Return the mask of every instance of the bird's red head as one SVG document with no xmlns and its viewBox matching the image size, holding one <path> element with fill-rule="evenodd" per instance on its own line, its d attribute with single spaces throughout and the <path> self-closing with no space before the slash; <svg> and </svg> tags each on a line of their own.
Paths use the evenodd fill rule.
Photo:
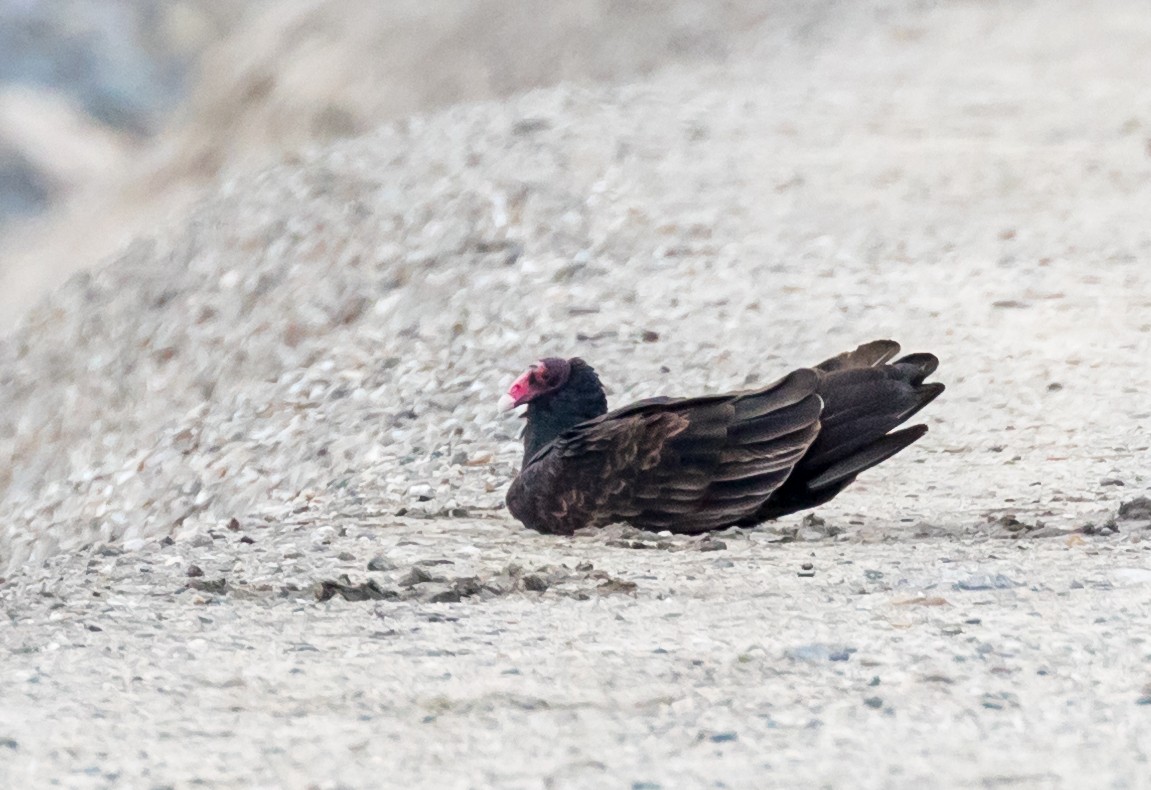
<svg viewBox="0 0 1151 790">
<path fill-rule="evenodd" d="M 512 383 L 506 394 L 501 397 L 499 403 L 499 412 L 505 412 L 543 395 L 553 392 L 563 386 L 570 376 L 571 366 L 570 361 L 560 358 L 545 358 L 532 365 Z"/>
</svg>

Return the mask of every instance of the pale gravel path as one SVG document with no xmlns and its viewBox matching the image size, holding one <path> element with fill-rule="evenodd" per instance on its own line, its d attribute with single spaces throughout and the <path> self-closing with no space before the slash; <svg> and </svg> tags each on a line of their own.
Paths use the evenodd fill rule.
<svg viewBox="0 0 1151 790">
<path fill-rule="evenodd" d="M 1140 4 L 1059 4 L 1004 7 L 960 4 L 843 22 L 832 13 L 805 28 L 775 30 L 761 49 L 722 71 L 674 70 L 642 86 L 591 91 L 563 88 L 417 120 L 229 186 L 185 228 L 141 244 L 111 267 L 56 294 L 0 352 L 0 561 L 11 566 L 0 638 L 6 681 L 0 705 L 0 785 L 247 786 L 428 786 L 724 786 L 1145 786 L 1151 729 L 1149 624 L 1151 559 L 1144 526 L 1123 524 L 1119 536 L 1006 540 L 1001 514 L 1056 531 L 1102 521 L 1151 485 L 1151 156 L 1151 18 Z M 616 399 L 734 387 L 882 335 L 940 354 L 948 392 L 929 412 L 930 435 L 819 513 L 848 532 L 834 541 L 769 544 L 793 519 L 709 553 L 614 549 L 600 536 L 561 541 L 520 533 L 496 507 L 517 458 L 514 424 L 494 420 L 491 403 L 509 377 L 538 354 L 580 352 L 603 370 Z M 563 589 L 458 603 L 314 603 L 307 585 L 345 570 L 359 580 L 378 551 L 408 564 L 423 557 L 454 559 L 451 576 L 586 560 L 637 590 L 576 599 Z M 225 596 L 180 591 L 191 562 L 233 585 Z M 785 651 L 821 643 L 857 649 L 846 661 L 787 659 Z M 1023 586 L 967 593 L 953 583 L 998 574 Z M 80 547 L 96 541 L 135 550 L 110 558 Z M 922 592 L 948 600 L 938 607 L 899 603 Z"/>
<path fill-rule="evenodd" d="M 610 548 L 597 538 L 556 539 L 508 534 L 505 524 L 468 521 L 428 528 L 426 523 L 351 529 L 323 546 L 306 529 L 256 537 L 251 546 L 227 532 L 209 547 L 174 546 L 114 557 L 77 557 L 53 569 L 66 577 L 22 598 L 2 594 L 12 622 L 0 632 L 6 675 L 0 737 L 13 737 L 0 766 L 3 787 L 37 787 L 54 777 L 69 787 L 308 787 L 924 787 L 1143 787 L 1151 764 L 1151 673 L 1151 540 L 959 540 L 769 544 L 758 535 L 725 538 L 728 550 L 704 553 Z M 433 572 L 491 574 L 512 560 L 527 566 L 588 563 L 637 585 L 636 591 L 574 599 L 550 591 L 453 604 L 316 603 L 306 594 L 284 598 L 280 586 L 348 573 L 354 578 L 395 579 L 403 573 L 366 573 L 365 562 L 381 550 L 401 565 L 433 557 L 455 562 Z M 211 579 L 226 573 L 234 589 L 226 598 L 182 590 L 193 559 Z M 797 575 L 805 561 L 814 565 L 815 577 Z M 1005 588 L 960 591 L 959 583 Z"/>
</svg>

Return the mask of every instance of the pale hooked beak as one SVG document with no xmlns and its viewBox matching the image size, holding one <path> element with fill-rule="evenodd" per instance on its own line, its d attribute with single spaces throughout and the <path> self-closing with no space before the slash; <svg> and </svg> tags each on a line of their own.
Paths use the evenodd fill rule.
<svg viewBox="0 0 1151 790">
<path fill-rule="evenodd" d="M 530 400 L 533 394 L 533 377 L 540 368 L 542 363 L 536 363 L 515 380 L 504 395 L 500 397 L 497 408 L 500 414 L 510 411 L 517 406 Z"/>
</svg>

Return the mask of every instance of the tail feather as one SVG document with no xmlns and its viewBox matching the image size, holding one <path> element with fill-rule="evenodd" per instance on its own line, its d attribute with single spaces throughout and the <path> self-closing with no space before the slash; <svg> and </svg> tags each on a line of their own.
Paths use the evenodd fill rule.
<svg viewBox="0 0 1151 790">
<path fill-rule="evenodd" d="M 927 431 L 927 426 L 920 424 L 888 434 L 852 454 L 835 461 L 822 472 L 807 482 L 807 487 L 813 491 L 853 480 L 860 473 L 890 458 L 923 436 Z"/>
<path fill-rule="evenodd" d="M 889 340 L 877 340 L 862 345 L 851 351 L 845 352 L 815 365 L 814 369 L 826 373 L 849 369 L 876 367 L 893 358 L 900 351 L 900 346 L 897 342 Z"/>
<path fill-rule="evenodd" d="M 945 389 L 944 384 L 924 382 L 938 367 L 938 359 L 933 354 L 915 353 L 887 363 L 898 351 L 898 346 L 888 341 L 877 341 L 823 363 L 816 368 L 822 377 L 817 391 L 824 403 L 818 436 L 786 481 L 764 504 L 756 515 L 758 521 L 772 518 L 826 503 L 853 481 L 858 474 L 887 460 L 923 436 L 928 431 L 925 424 L 894 430 L 940 395 Z"/>
</svg>

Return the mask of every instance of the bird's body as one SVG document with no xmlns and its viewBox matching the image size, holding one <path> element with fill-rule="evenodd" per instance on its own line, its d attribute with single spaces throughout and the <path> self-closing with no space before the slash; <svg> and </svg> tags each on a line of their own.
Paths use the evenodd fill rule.
<svg viewBox="0 0 1151 790">
<path fill-rule="evenodd" d="M 850 484 L 861 471 L 880 463 L 920 438 L 927 430 L 924 424 L 892 431 L 942 392 L 943 384 L 923 382 L 939 364 L 932 354 L 911 354 L 889 364 L 900 348 L 893 341 L 875 341 L 810 368 L 798 369 L 768 387 L 750 391 L 692 398 L 654 398 L 608 412 L 602 386 L 593 369 L 580 359 L 544 359 L 518 379 L 504 399 L 504 407 L 527 403 L 524 462 L 505 499 L 511 513 L 528 527 L 544 533 L 569 534 L 580 528 L 624 521 L 642 529 L 693 534 L 734 526 L 748 526 L 827 502 Z"/>
</svg>

